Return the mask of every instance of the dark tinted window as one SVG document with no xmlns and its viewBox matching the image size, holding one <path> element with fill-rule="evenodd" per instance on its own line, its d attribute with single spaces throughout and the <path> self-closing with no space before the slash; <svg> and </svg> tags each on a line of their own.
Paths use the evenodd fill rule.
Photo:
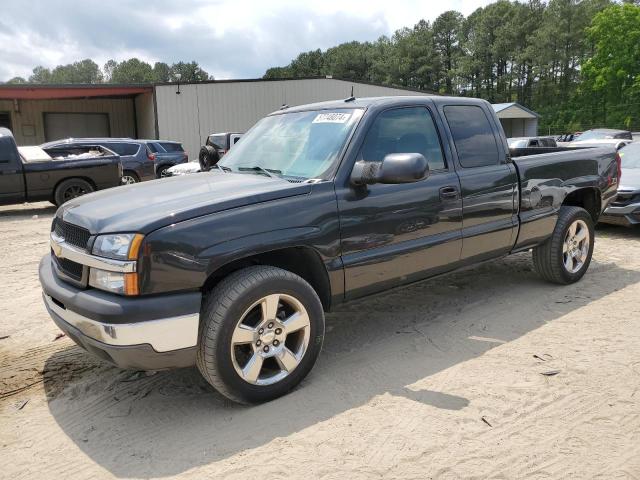
<svg viewBox="0 0 640 480">
<path fill-rule="evenodd" d="M 3 127 L 9 129 L 11 129 L 11 118 L 10 113 L 4 112 L 0 112 L 0 128 Z"/>
<path fill-rule="evenodd" d="M 117 143 L 103 143 L 102 145 L 116 153 L 121 156 L 133 156 L 137 154 L 139 150 L 139 145 L 131 143 Z"/>
<path fill-rule="evenodd" d="M 496 142 L 490 122 L 480 106 L 446 106 L 444 110 L 447 121 L 451 130 L 460 163 L 464 168 L 477 167 L 498 164 L 500 158 Z"/>
<path fill-rule="evenodd" d="M 394 153 L 420 153 L 428 160 L 430 170 L 436 170 L 445 168 L 445 163 L 437 131 L 432 118 L 428 110 L 422 107 L 413 107 L 390 110 L 382 113 L 377 117 L 366 136 L 360 155 L 364 161 L 382 161 L 387 154 Z"/>
<path fill-rule="evenodd" d="M 159 149 L 160 150 L 158 145 L 152 142 L 148 142 L 147 145 L 148 150 L 152 153 L 158 153 Z"/>
<path fill-rule="evenodd" d="M 625 131 L 626 132 L 622 132 L 616 135 L 615 136 L 616 139 L 632 139 L 632 136 L 631 132 Z"/>
<path fill-rule="evenodd" d="M 4 136 L 0 135 L 0 163 L 15 163 L 17 159 L 17 153 L 16 146 L 13 139 L 9 136 Z"/>
<path fill-rule="evenodd" d="M 168 142 L 160 142 L 160 144 L 165 151 L 170 153 L 175 152 L 182 152 L 184 151 L 182 145 L 178 143 Z"/>
<path fill-rule="evenodd" d="M 226 150 L 226 135 L 210 135 L 208 138 L 210 145 L 216 146 L 214 147 L 221 150 Z"/>
</svg>

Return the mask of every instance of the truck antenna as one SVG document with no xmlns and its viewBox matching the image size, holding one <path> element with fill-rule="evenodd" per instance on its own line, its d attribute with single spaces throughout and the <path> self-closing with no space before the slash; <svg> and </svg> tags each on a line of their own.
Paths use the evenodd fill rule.
<svg viewBox="0 0 640 480">
<path fill-rule="evenodd" d="M 347 102 L 351 102 L 355 100 L 354 91 L 354 87 L 352 84 L 351 88 L 351 92 L 350 96 L 346 99 L 343 101 Z"/>
</svg>

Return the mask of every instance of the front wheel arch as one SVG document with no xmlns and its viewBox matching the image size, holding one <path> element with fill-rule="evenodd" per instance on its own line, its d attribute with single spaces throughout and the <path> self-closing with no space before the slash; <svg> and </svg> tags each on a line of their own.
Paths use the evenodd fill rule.
<svg viewBox="0 0 640 480">
<path fill-rule="evenodd" d="M 318 252 L 311 247 L 297 246 L 272 250 L 231 260 L 218 267 L 209 274 L 202 287 L 203 294 L 209 292 L 226 277 L 236 271 L 250 266 L 261 265 L 276 267 L 289 271 L 301 277 L 310 284 L 320 298 L 324 311 L 329 311 L 331 306 L 332 288 L 327 269 Z"/>
</svg>

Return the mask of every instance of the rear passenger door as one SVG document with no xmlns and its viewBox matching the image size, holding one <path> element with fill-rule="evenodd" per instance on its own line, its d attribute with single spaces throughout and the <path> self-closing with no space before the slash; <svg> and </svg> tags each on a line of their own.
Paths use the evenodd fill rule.
<svg viewBox="0 0 640 480">
<path fill-rule="evenodd" d="M 510 252 L 517 233 L 518 179 L 516 170 L 496 133 L 498 126 L 494 123 L 491 114 L 481 105 L 454 104 L 442 107 L 442 111 L 448 125 L 458 164 L 457 170 L 461 187 L 463 216 L 462 243 L 462 260 L 470 262 L 495 257 Z"/>
</svg>

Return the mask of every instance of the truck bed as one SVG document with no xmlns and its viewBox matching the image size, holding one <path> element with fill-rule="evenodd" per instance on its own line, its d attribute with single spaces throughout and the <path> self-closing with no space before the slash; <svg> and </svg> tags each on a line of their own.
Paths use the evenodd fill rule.
<svg viewBox="0 0 640 480">
<path fill-rule="evenodd" d="M 596 221 L 604 205 L 616 195 L 617 169 L 615 150 L 611 147 L 595 148 L 552 147 L 540 148 L 511 149 L 512 160 L 517 170 L 520 180 L 520 206 L 519 210 L 520 228 L 514 251 L 525 249 L 541 240 L 536 232 L 550 231 L 555 223 L 558 210 L 565 200 L 573 191 L 587 187 L 592 189 L 594 193 L 592 213 Z"/>
</svg>

